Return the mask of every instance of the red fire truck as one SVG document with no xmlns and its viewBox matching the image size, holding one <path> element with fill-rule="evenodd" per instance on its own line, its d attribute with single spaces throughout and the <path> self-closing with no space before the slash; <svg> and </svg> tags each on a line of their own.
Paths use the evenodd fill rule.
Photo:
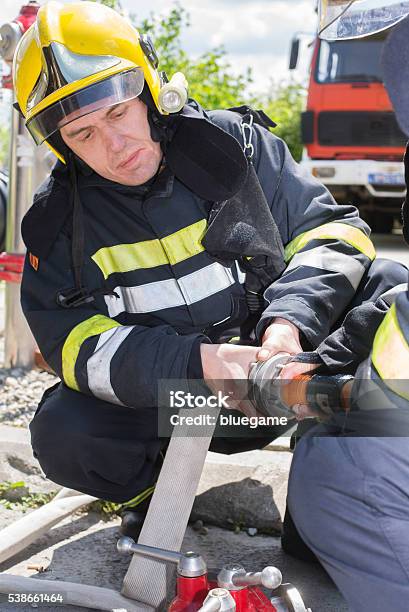
<svg viewBox="0 0 409 612">
<path fill-rule="evenodd" d="M 387 232 L 392 228 L 394 217 L 398 217 L 405 191 L 402 159 L 405 147 L 405 138 L 396 121 L 389 98 L 382 82 L 381 57 L 382 47 L 388 34 L 387 30 L 368 37 L 350 40 L 329 41 L 316 38 L 312 58 L 306 110 L 302 115 L 302 141 L 305 146 L 302 165 L 325 184 L 340 203 L 353 203 L 359 207 L 362 215 L 370 224 L 374 231 Z M 299 37 L 292 41 L 290 69 L 294 69 L 297 65 L 300 42 Z"/>
</svg>

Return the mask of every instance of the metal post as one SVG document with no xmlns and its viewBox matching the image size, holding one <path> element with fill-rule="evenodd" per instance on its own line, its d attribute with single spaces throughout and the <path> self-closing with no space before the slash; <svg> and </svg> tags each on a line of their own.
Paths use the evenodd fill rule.
<svg viewBox="0 0 409 612">
<path fill-rule="evenodd" d="M 6 253 L 2 254 L 18 260 L 24 256 L 25 250 L 21 235 L 20 228 L 22 219 L 31 204 L 34 191 L 50 170 L 45 147 L 35 150 L 34 144 L 30 137 L 18 112 L 12 107 L 9 167 L 9 194 L 7 212 Z M 34 363 L 35 342 L 22 313 L 20 305 L 20 284 L 8 275 L 8 280 L 14 280 L 6 284 L 5 307 L 5 366 L 31 367 Z M 34 22 L 40 6 L 36 0 L 30 0 L 20 8 L 17 18 L 0 26 L 0 58 L 6 62 L 11 70 L 13 58 L 17 45 L 22 36 Z M 8 77 L 3 75 L 1 87 L 12 89 L 11 71 Z"/>
<path fill-rule="evenodd" d="M 6 249 L 8 253 L 19 254 L 25 254 L 25 248 L 21 235 L 20 227 L 23 216 L 31 205 L 34 191 L 47 175 L 50 169 L 50 160 L 48 151 L 45 146 L 36 148 L 25 127 L 23 120 L 18 112 L 13 107 L 12 112 L 12 127 L 10 149 L 9 172 L 9 193 L 7 222 Z M 5 367 L 32 367 L 34 363 L 35 342 L 22 312 L 20 304 L 20 283 L 6 283 L 5 306 Z"/>
</svg>

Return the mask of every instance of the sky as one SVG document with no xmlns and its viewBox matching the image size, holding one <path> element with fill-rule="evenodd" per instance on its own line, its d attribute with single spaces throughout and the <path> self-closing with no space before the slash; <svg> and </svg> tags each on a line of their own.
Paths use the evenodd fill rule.
<svg viewBox="0 0 409 612">
<path fill-rule="evenodd" d="M 308 74 L 309 53 L 307 43 L 311 41 L 316 27 L 315 0 L 205 0 L 180 0 L 180 4 L 187 10 L 190 16 L 190 27 L 184 30 L 182 41 L 184 49 L 194 57 L 219 45 L 223 45 L 227 52 L 227 58 L 235 72 L 244 72 L 248 66 L 252 68 L 254 82 L 251 88 L 255 91 L 267 91 L 271 81 L 277 83 L 294 78 L 298 81 L 305 80 Z M 170 11 L 174 4 L 173 0 L 121 0 L 122 7 L 137 16 L 137 21 L 149 16 L 150 12 L 165 14 Z M 296 32 L 306 32 L 311 35 L 302 39 L 306 42 L 301 48 L 299 68 L 291 74 L 288 69 L 289 52 L 291 40 Z M 23 3 L 23 0 L 0 0 L 0 25 L 16 17 Z M 0 122 L 4 121 L 6 111 L 4 102 L 0 107 Z M 40 0 L 39 4 L 44 4 L 44 0 Z M 61 0 L 66 3 L 71 0 Z"/>
</svg>

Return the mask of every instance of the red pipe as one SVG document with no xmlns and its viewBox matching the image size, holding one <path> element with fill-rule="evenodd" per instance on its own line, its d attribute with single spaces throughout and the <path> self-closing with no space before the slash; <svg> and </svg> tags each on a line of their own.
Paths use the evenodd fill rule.
<svg viewBox="0 0 409 612">
<path fill-rule="evenodd" d="M 25 256 L 18 254 L 11 254 L 4 252 L 0 254 L 0 280 L 4 280 L 7 282 L 14 282 L 18 283 L 21 282 L 22 275 L 24 264 L 24 260 Z"/>
</svg>

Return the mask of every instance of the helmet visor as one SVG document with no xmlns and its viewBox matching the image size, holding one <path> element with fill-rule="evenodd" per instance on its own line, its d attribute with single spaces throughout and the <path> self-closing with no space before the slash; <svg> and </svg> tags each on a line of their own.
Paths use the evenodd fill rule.
<svg viewBox="0 0 409 612">
<path fill-rule="evenodd" d="M 101 109 L 106 108 L 137 97 L 141 94 L 144 86 L 144 76 L 142 70 L 136 68 L 125 72 L 119 73 L 82 89 L 58 101 L 41 111 L 27 122 L 27 128 L 37 144 L 41 144 L 50 136 L 62 127 L 86 115 Z"/>
<path fill-rule="evenodd" d="M 385 0 L 319 0 L 319 37 L 328 40 L 343 40 L 368 36 L 389 28 L 404 18 L 409 14 L 409 1 Z"/>
</svg>

